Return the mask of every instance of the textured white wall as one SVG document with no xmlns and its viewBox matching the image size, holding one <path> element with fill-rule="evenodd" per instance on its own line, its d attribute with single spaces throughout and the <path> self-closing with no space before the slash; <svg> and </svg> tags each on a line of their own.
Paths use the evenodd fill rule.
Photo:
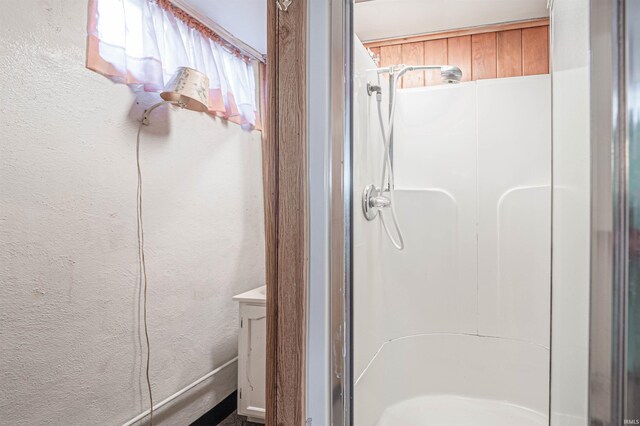
<svg viewBox="0 0 640 426">
<path fill-rule="evenodd" d="M 119 425 L 148 408 L 138 333 L 135 197 L 135 113 L 129 112 L 136 97 L 130 90 L 84 68 L 87 2 L 83 0 L 7 0 L 0 16 L 0 80 L 2 85 L 0 163 L 0 424 L 7 425 Z M 151 376 L 157 402 L 236 356 L 237 306 L 230 300 L 233 295 L 264 284 L 263 204 L 261 178 L 260 133 L 243 133 L 239 127 L 203 114 L 162 108 L 152 118 L 152 125 L 144 130 L 142 145 L 145 220 L 149 282 L 149 317 L 152 352 Z M 157 424 L 186 425 L 230 393 L 236 387 L 235 364 L 159 413 Z"/>
</svg>

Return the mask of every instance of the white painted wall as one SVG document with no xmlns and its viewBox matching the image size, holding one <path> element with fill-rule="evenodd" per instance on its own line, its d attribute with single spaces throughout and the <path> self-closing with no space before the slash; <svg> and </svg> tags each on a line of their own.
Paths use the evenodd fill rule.
<svg viewBox="0 0 640 426">
<path fill-rule="evenodd" d="M 586 0 L 554 0 L 551 19 L 553 103 L 553 294 L 551 406 L 553 426 L 583 425 L 587 423 L 589 330 L 590 218 L 590 137 L 589 24 L 590 2 Z"/>
<path fill-rule="evenodd" d="M 266 55 L 267 43 L 267 4 L 266 0 L 217 0 L 213 1 L 203 0 L 183 0 L 183 2 L 191 6 L 197 11 L 222 27 L 243 42 L 247 44 L 261 53 Z"/>
<path fill-rule="evenodd" d="M 121 424 L 148 408 L 138 330 L 135 198 L 136 190 L 135 157 L 136 118 L 129 111 L 136 97 L 130 90 L 84 68 L 87 2 L 83 0 L 7 0 L 0 18 L 0 73 L 3 101 L 0 107 L 0 350 L 0 425 L 59 425 Z M 144 206 L 149 282 L 149 318 L 152 352 L 151 376 L 157 402 L 236 356 L 237 305 L 230 300 L 233 295 L 264 284 L 264 252 L 260 133 L 243 133 L 238 126 L 195 112 L 162 108 L 154 114 L 142 137 L 142 163 L 144 179 Z M 156 424 L 187 425 L 235 389 L 237 368 L 233 365 L 157 414 Z"/>
<path fill-rule="evenodd" d="M 309 190 L 308 226 L 309 236 L 309 248 L 307 311 L 307 355 L 306 389 L 307 417 L 312 419 L 312 424 L 321 425 L 329 424 L 331 397 L 330 383 L 331 373 L 330 361 L 331 357 L 329 314 L 330 286 L 329 277 L 330 209 L 329 174 L 330 114 L 330 67 L 331 63 L 330 10 L 331 2 L 327 0 L 316 0 L 307 3 L 308 11 L 307 31 L 308 43 L 307 71 L 308 145 L 307 159 Z"/>
<path fill-rule="evenodd" d="M 405 251 L 394 250 L 381 230 L 380 221 L 364 222 L 359 202 L 354 205 L 354 306 L 355 404 L 357 426 L 375 425 L 387 407 L 424 395 L 455 395 L 511 402 L 548 416 L 549 380 L 550 264 L 551 98 L 549 75 L 482 81 L 398 91 L 395 131 L 396 206 L 406 243 Z M 374 100 L 366 95 L 367 68 L 373 66 L 357 43 L 354 113 L 355 200 L 359 200 L 364 186 L 379 179 L 382 152 Z"/>
</svg>

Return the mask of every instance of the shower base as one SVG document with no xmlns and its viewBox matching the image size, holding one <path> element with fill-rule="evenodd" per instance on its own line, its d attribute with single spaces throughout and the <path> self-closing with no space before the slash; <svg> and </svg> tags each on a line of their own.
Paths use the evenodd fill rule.
<svg viewBox="0 0 640 426">
<path fill-rule="evenodd" d="M 489 400 L 451 396 L 425 396 L 404 401 L 386 409 L 376 426 L 515 426 L 543 426 L 548 425 L 548 418 L 544 415 L 526 408 L 504 402 Z"/>
</svg>

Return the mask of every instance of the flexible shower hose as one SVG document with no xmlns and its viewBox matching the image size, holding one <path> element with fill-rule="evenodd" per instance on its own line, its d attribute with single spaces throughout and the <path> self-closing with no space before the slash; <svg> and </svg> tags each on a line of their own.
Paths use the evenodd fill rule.
<svg viewBox="0 0 640 426">
<path fill-rule="evenodd" d="M 382 100 L 381 92 L 376 94 L 378 114 L 382 136 L 383 138 L 384 152 L 381 179 L 380 192 L 381 196 L 384 192 L 387 170 L 389 175 L 388 186 L 389 198 L 391 202 L 390 207 L 392 220 L 397 236 L 397 240 L 395 239 L 384 218 L 382 210 L 379 215 L 384 229 L 388 237 L 395 248 L 399 250 L 404 250 L 404 241 L 397 217 L 395 206 L 394 172 L 390 156 L 390 143 L 394 121 L 396 101 L 396 88 L 394 84 L 391 90 L 394 92 L 390 94 L 392 98 L 390 114 L 386 133 L 385 130 L 381 104 Z M 378 74 L 378 84 L 380 87 L 380 77 Z"/>
</svg>

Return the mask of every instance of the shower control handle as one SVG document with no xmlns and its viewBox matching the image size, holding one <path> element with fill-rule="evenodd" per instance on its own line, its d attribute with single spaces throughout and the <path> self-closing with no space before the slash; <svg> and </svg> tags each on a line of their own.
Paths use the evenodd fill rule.
<svg viewBox="0 0 640 426">
<path fill-rule="evenodd" d="M 378 195 L 380 196 L 372 197 L 369 202 L 371 207 L 378 208 L 385 208 L 390 206 L 391 205 L 391 201 L 388 197 L 382 196 Z"/>
<path fill-rule="evenodd" d="M 379 188 L 372 184 L 364 189 L 362 197 L 362 207 L 365 218 L 370 221 L 374 219 L 378 214 L 380 209 L 389 207 L 391 204 L 391 199 L 383 195 Z"/>
</svg>

